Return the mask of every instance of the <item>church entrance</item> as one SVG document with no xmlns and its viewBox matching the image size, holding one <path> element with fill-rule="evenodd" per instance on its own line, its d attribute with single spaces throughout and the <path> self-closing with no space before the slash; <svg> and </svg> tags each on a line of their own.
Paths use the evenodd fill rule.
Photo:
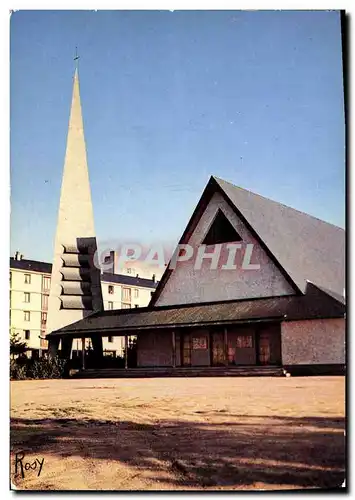
<svg viewBox="0 0 355 500">
<path fill-rule="evenodd" d="M 223 366 L 226 364 L 225 353 L 224 335 L 223 331 L 211 331 L 211 338 L 211 365 L 214 366 Z"/>
<path fill-rule="evenodd" d="M 208 329 L 195 329 L 189 332 L 182 332 L 180 337 L 181 353 L 181 366 L 187 367 L 190 366 L 210 366 L 211 362 L 210 352 L 211 350 L 211 338 Z"/>
<path fill-rule="evenodd" d="M 270 364 L 270 337 L 268 333 L 266 332 L 261 332 L 259 333 L 258 344 L 258 352 L 257 354 L 258 364 L 262 365 L 266 365 Z"/>
<path fill-rule="evenodd" d="M 177 348 L 179 352 L 176 365 L 186 367 L 209 366 L 215 367 L 238 366 L 268 366 L 281 364 L 281 339 L 280 324 L 271 324 L 263 325 L 250 324 L 244 325 L 198 329 L 193 329 L 189 331 L 180 331 L 176 337 L 177 341 Z"/>
<path fill-rule="evenodd" d="M 272 365 L 281 365 L 281 336 L 280 327 L 279 323 L 274 325 L 270 325 L 259 327 L 256 333 L 256 346 L 257 364 L 261 366 Z"/>
<path fill-rule="evenodd" d="M 181 352 L 182 366 L 191 366 L 191 337 L 190 333 L 183 333 L 181 336 Z"/>
<path fill-rule="evenodd" d="M 228 327 L 227 334 L 227 354 L 229 366 L 250 366 L 255 365 L 264 366 L 281 364 L 281 343 L 280 324 L 274 324 L 262 326 L 249 324 L 251 325 L 240 326 L 236 327 L 232 326 Z M 216 349 L 214 355 L 214 362 L 220 362 L 222 354 L 222 344 L 220 338 L 218 343 L 216 343 Z"/>
</svg>

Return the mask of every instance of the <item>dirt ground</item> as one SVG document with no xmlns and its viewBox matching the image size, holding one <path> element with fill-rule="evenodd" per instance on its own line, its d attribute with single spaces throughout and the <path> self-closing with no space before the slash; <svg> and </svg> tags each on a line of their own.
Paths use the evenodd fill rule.
<svg viewBox="0 0 355 500">
<path fill-rule="evenodd" d="M 334 488 L 342 485 L 345 474 L 345 377 L 308 377 L 304 378 L 180 378 L 11 381 L 11 482 L 17 489 L 40 490 L 217 490 Z"/>
</svg>

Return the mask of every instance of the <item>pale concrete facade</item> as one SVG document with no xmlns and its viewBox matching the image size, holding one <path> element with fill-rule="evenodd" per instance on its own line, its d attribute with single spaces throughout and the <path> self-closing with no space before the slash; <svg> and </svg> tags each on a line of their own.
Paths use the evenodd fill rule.
<svg viewBox="0 0 355 500">
<path fill-rule="evenodd" d="M 155 289 L 149 288 L 144 288 L 140 286 L 131 285 L 108 282 L 101 282 L 102 293 L 104 304 L 104 310 L 116 309 L 120 309 L 140 307 L 144 307 L 148 305 L 151 297 L 151 292 Z"/>
<path fill-rule="evenodd" d="M 242 239 L 242 250 L 237 251 L 235 260 L 236 270 L 221 269 L 220 265 L 225 264 L 228 258 L 228 251 L 223 246 L 219 261 L 219 269 L 210 269 L 211 259 L 205 259 L 202 264 L 201 269 L 194 269 L 195 258 L 185 262 L 177 262 L 177 266 L 172 272 L 157 301 L 156 306 L 239 299 L 288 295 L 295 293 L 293 289 L 274 262 L 268 256 L 247 228 L 219 193 L 214 193 L 188 242 L 195 250 L 195 255 L 211 225 L 219 208 L 225 215 Z M 253 270 L 242 270 L 243 256 L 247 244 L 254 244 L 251 264 L 259 264 L 261 269 Z"/>
<path fill-rule="evenodd" d="M 102 293 L 105 310 L 120 309 L 124 309 L 144 307 L 148 305 L 151 298 L 151 294 L 154 289 L 131 285 L 108 282 L 101 282 Z M 125 341 L 124 337 L 113 336 L 111 337 L 103 337 L 103 347 L 104 351 L 114 351 L 118 354 L 122 353 Z"/>
<path fill-rule="evenodd" d="M 344 364 L 346 347 L 345 342 L 345 319 L 339 318 L 333 319 L 322 319 L 282 322 L 281 329 L 282 361 L 284 365 Z"/>
<path fill-rule="evenodd" d="M 10 332 L 15 332 L 19 334 L 19 338 L 26 342 L 31 350 L 46 351 L 49 343 L 45 340 L 49 293 L 51 276 L 50 272 L 39 272 L 32 270 L 28 271 L 10 266 Z M 101 287 L 105 310 L 141 307 L 146 307 L 149 303 L 154 287 L 145 287 L 135 284 L 134 285 L 101 280 Z M 103 337 L 103 350 L 120 353 L 124 346 L 124 337 Z M 74 341 L 72 350 L 81 350 L 81 341 Z M 50 263 L 37 263 L 45 266 L 50 270 Z M 130 290 L 130 294 L 125 294 L 126 290 Z M 89 340 L 85 342 L 88 346 Z"/>
<path fill-rule="evenodd" d="M 14 270 L 11 272 L 10 295 L 10 331 L 19 334 L 20 338 L 24 340 L 34 348 L 39 350 L 40 346 L 41 324 L 42 298 L 42 278 L 41 274 L 33 273 L 25 273 Z M 25 274 L 30 277 L 30 284 L 25 278 Z"/>
</svg>

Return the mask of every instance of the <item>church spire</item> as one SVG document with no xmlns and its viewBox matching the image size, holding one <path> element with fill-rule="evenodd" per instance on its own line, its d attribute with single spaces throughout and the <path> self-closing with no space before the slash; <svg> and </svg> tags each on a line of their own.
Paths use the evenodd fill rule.
<svg viewBox="0 0 355 500">
<path fill-rule="evenodd" d="M 73 237 L 82 236 L 94 236 L 94 223 L 87 160 L 80 94 L 78 67 L 75 71 L 70 115 L 63 175 L 60 202 L 60 206 L 57 231 L 65 229 L 66 238 L 69 234 Z"/>
</svg>

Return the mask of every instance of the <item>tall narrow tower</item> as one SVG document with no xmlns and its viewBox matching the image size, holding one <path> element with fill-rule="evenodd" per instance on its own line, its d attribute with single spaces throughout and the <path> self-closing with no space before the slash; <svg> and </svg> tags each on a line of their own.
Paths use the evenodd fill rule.
<svg viewBox="0 0 355 500">
<path fill-rule="evenodd" d="M 100 270 L 94 266 L 94 255 L 97 249 L 86 152 L 79 88 L 78 67 L 75 71 L 68 134 L 55 239 L 47 322 L 47 334 L 64 326 L 81 319 L 91 313 L 103 309 L 103 304 L 100 280 Z"/>
</svg>

